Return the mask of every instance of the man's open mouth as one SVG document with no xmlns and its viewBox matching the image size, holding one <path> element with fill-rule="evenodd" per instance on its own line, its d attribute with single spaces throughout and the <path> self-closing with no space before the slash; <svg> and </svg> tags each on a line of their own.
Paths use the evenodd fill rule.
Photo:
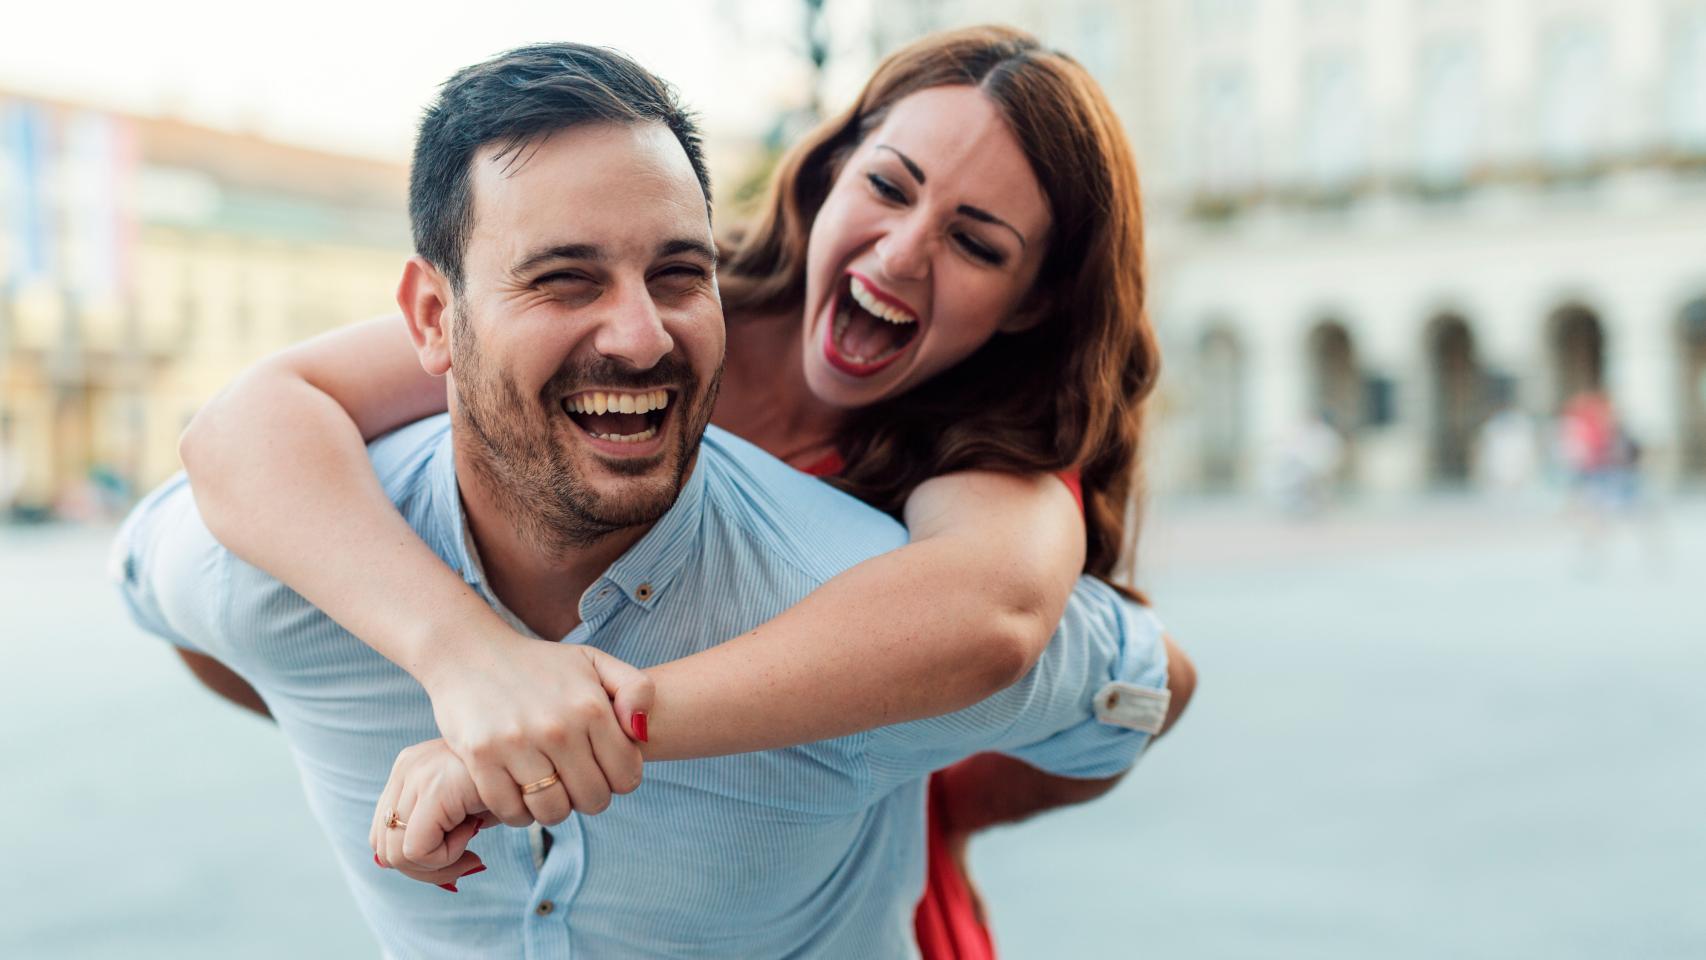
<svg viewBox="0 0 1706 960">
<path fill-rule="evenodd" d="M 894 362 L 917 338 L 920 326 L 917 314 L 896 298 L 882 291 L 860 274 L 850 271 L 843 275 L 835 303 L 835 311 L 825 335 L 825 357 L 837 370 L 856 376 L 870 376 Z"/>
<path fill-rule="evenodd" d="M 666 424 L 672 399 L 672 391 L 660 388 L 640 391 L 588 390 L 571 395 L 562 401 L 563 410 L 575 424 L 594 439 L 613 444 L 645 444 L 658 436 Z"/>
</svg>

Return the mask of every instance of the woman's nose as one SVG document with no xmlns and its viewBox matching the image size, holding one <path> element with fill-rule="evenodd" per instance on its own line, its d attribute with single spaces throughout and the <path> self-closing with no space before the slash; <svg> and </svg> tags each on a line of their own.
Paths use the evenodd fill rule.
<svg viewBox="0 0 1706 960">
<path fill-rule="evenodd" d="M 894 224 L 893 228 L 877 241 L 875 249 L 880 265 L 889 277 L 899 280 L 923 279 L 928 273 L 931 253 L 934 242 L 929 225 L 920 217 L 909 217 Z"/>
</svg>

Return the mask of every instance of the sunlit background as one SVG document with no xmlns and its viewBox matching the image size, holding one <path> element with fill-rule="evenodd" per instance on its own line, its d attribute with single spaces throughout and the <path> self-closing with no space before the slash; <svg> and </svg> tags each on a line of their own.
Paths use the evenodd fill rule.
<svg viewBox="0 0 1706 960">
<path fill-rule="evenodd" d="M 365 956 L 375 951 L 300 800 L 287 752 L 271 731 L 203 695 L 159 645 L 126 624 L 100 568 L 112 521 L 176 467 L 175 437 L 200 404 L 254 358 L 316 332 L 386 311 L 409 244 L 404 202 L 408 151 L 418 113 L 453 70 L 520 43 L 567 38 L 619 46 L 676 84 L 705 121 L 721 228 L 740 223 L 791 139 L 847 102 L 884 53 L 931 30 L 974 22 L 1012 22 L 1076 57 L 1104 84 L 1138 153 L 1145 194 L 1151 303 L 1166 362 L 1146 441 L 1151 493 L 1139 577 L 1204 674 L 1190 717 L 1111 798 L 979 841 L 973 859 L 1008 956 L 1706 957 L 1705 613 L 1691 594 L 1706 564 L 1706 0 L 798 0 L 373 5 L 307 0 L 270 8 L 181 1 L 123 5 L 21 4 L 0 22 L 0 632 L 10 664 L 0 677 L 7 868 L 0 883 L 0 953 L 9 956 Z M 1585 417 L 1606 434 L 1609 482 L 1579 483 Z"/>
</svg>

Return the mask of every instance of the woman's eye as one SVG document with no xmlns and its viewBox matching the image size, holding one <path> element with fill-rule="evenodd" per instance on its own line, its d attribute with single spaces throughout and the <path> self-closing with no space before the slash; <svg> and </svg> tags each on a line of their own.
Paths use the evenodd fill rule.
<svg viewBox="0 0 1706 960">
<path fill-rule="evenodd" d="M 885 200 L 895 203 L 903 203 L 907 200 L 905 194 L 895 185 L 879 174 L 872 173 L 867 175 L 869 181 L 874 191 Z"/>
<path fill-rule="evenodd" d="M 992 265 L 1000 265 L 1004 259 L 999 251 L 968 234 L 962 234 L 957 235 L 958 242 L 966 252 L 976 258 Z"/>
</svg>

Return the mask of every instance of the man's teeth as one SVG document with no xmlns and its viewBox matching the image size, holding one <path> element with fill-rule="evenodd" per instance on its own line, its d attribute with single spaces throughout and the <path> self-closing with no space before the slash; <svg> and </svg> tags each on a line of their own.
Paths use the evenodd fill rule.
<svg viewBox="0 0 1706 960">
<path fill-rule="evenodd" d="M 639 443 L 647 441 L 655 437 L 658 432 L 656 427 L 650 427 L 638 434 L 607 434 L 588 431 L 591 436 L 603 440 L 619 443 Z"/>
<path fill-rule="evenodd" d="M 850 276 L 850 289 L 853 299 L 864 309 L 875 316 L 894 324 L 907 324 L 915 322 L 917 318 L 901 309 L 882 302 L 876 296 L 858 276 Z"/>
<path fill-rule="evenodd" d="M 593 414 L 618 413 L 644 413 L 664 409 L 668 403 L 668 393 L 665 389 L 637 393 L 623 393 L 599 391 L 591 391 L 575 395 L 568 400 L 569 412 Z"/>
</svg>

